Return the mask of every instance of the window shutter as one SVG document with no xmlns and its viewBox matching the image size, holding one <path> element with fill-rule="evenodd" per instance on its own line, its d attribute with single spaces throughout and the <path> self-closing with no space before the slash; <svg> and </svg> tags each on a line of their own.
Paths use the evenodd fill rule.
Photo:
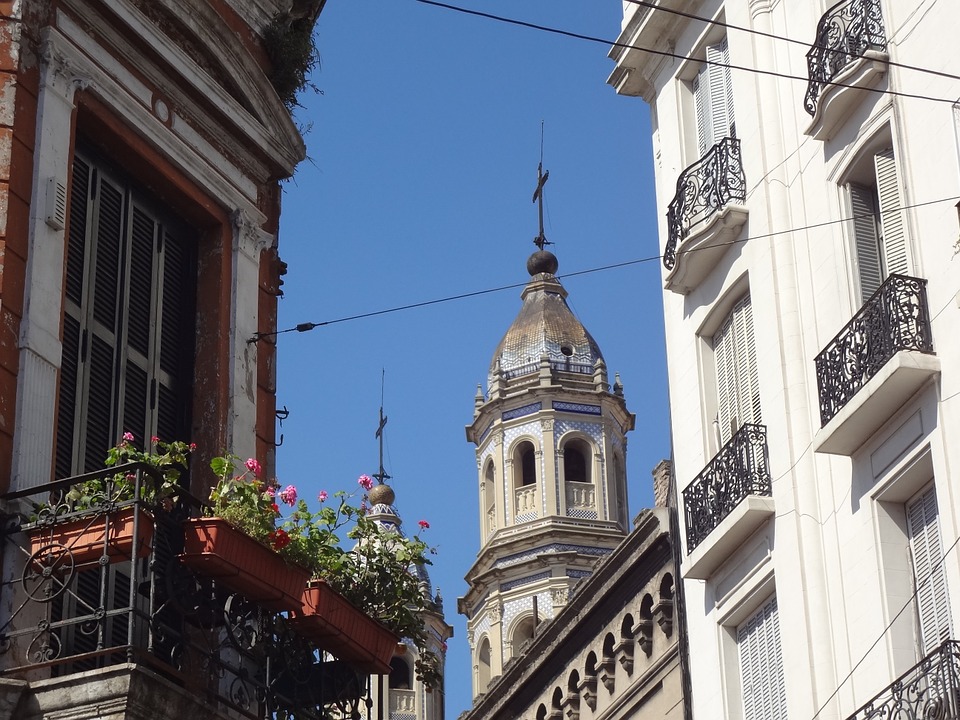
<svg viewBox="0 0 960 720">
<path fill-rule="evenodd" d="M 758 612 L 737 628 L 737 640 L 740 664 L 744 720 L 780 720 L 786 718 L 786 697 L 776 598 L 772 598 Z"/>
<path fill-rule="evenodd" d="M 744 423 L 761 423 L 759 384 L 750 295 L 746 295 L 735 304 L 730 314 L 713 338 L 716 367 L 718 400 L 718 419 L 721 444 L 725 444 Z"/>
<path fill-rule="evenodd" d="M 142 195 L 78 153 L 74 163 L 66 269 L 63 356 L 60 375 L 56 470 L 61 477 L 102 468 L 106 453 L 124 431 L 130 431 L 142 448 L 155 433 L 165 440 L 188 439 L 193 350 L 193 308 L 195 289 L 193 253 L 185 232 L 174 238 Z"/>
<path fill-rule="evenodd" d="M 708 88 L 709 84 L 708 74 L 709 66 L 705 64 L 701 67 L 693 81 L 694 100 L 697 123 L 698 148 L 700 157 L 704 156 L 711 144 L 710 140 L 712 136 L 710 129 Z"/>
<path fill-rule="evenodd" d="M 877 195 L 880 215 L 881 243 L 883 258 L 884 280 L 888 274 L 906 274 L 909 270 L 907 259 L 902 207 L 896 163 L 892 149 L 888 149 L 874 156 L 877 184 Z"/>
<path fill-rule="evenodd" d="M 719 436 L 721 446 L 730 439 L 733 419 L 736 414 L 735 399 L 735 339 L 733 331 L 732 315 L 723 324 L 720 329 L 714 336 L 714 346 L 717 382 L 717 393 Z"/>
<path fill-rule="evenodd" d="M 945 572 L 942 564 L 943 554 L 940 538 L 938 510 L 934 485 L 930 487 L 909 503 L 906 508 L 910 551 L 913 566 L 920 634 L 921 653 L 925 656 L 938 647 L 942 641 L 952 636 L 952 623 L 950 614 Z"/>
<path fill-rule="evenodd" d="M 879 287 L 884 278 L 881 263 L 877 225 L 877 213 L 876 196 L 872 189 L 861 185 L 849 184 L 848 187 L 858 263 L 861 297 L 861 302 L 866 302 Z"/>
<path fill-rule="evenodd" d="M 727 39 L 725 37 L 721 42 L 705 47 L 705 61 L 693 81 L 694 101 L 697 118 L 698 144 L 701 158 L 714 144 L 727 137 L 735 137 L 735 130 L 733 109 L 732 86 Z"/>
</svg>

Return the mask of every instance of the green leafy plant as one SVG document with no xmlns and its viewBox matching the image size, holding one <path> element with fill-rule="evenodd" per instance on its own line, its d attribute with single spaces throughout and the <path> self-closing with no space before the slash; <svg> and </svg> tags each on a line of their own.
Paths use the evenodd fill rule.
<svg viewBox="0 0 960 720">
<path fill-rule="evenodd" d="M 274 17 L 269 25 L 264 29 L 263 38 L 264 46 L 271 63 L 269 79 L 281 100 L 290 111 L 298 105 L 297 95 L 305 88 L 311 88 L 318 93 L 322 92 L 308 80 L 311 72 L 319 66 L 320 58 L 313 37 L 313 21 L 310 17 L 296 18 L 287 13 L 280 13 Z"/>
<path fill-rule="evenodd" d="M 427 555 L 434 552 L 419 535 L 430 526 L 425 520 L 420 522 L 417 534 L 408 537 L 371 519 L 366 513 L 367 497 L 363 494 L 359 505 L 350 504 L 353 495 L 341 491 L 330 496 L 324 491 L 318 495 L 319 509 L 313 512 L 292 484 L 281 488 L 277 481 L 262 481 L 260 464 L 252 458 L 242 462 L 238 456 L 226 455 L 210 462 L 218 481 L 211 491 L 207 514 L 223 518 L 250 536 L 272 548 L 288 561 L 309 569 L 314 578 L 323 580 L 358 608 L 401 637 L 410 640 L 418 649 L 416 674 L 429 687 L 437 687 L 441 681 L 439 657 L 429 649 L 423 617 L 430 605 L 429 588 L 421 584 L 419 569 L 431 563 Z M 371 490 L 373 480 L 364 474 L 359 480 L 360 491 Z M 341 542 L 341 536 L 354 543 L 348 550 Z M 281 505 L 291 508 L 285 517 L 281 511 Z"/>
<path fill-rule="evenodd" d="M 139 496 L 147 504 L 163 506 L 171 503 L 180 487 L 179 482 L 181 474 L 186 468 L 190 453 L 195 449 L 195 445 L 181 441 L 164 442 L 157 437 L 151 438 L 149 450 L 142 450 L 136 447 L 132 433 L 125 432 L 119 443 L 109 450 L 105 463 L 107 467 L 121 466 L 130 463 L 142 463 L 157 469 L 162 476 L 162 480 L 158 482 L 150 475 L 144 475 Z M 109 502 L 120 502 L 133 499 L 136 487 L 136 473 L 122 472 L 109 477 L 91 479 L 72 485 L 64 497 L 71 509 L 76 511 L 99 507 Z"/>
</svg>

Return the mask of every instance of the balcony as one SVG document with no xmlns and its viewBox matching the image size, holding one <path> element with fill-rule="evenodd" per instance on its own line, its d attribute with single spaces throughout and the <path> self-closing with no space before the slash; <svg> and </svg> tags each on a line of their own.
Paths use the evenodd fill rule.
<svg viewBox="0 0 960 720">
<path fill-rule="evenodd" d="M 728 556 L 773 514 L 772 486 L 769 467 L 765 425 L 745 424 L 739 430 L 683 492 L 687 550 L 688 556 L 684 565 L 684 578 L 707 579 Z"/>
<path fill-rule="evenodd" d="M 888 58 L 879 0 L 844 0 L 831 8 L 818 23 L 816 41 L 807 54 L 809 83 L 804 99 L 804 108 L 813 118 L 805 134 L 819 140 L 827 140 L 831 138 L 853 108 L 886 71 Z"/>
<path fill-rule="evenodd" d="M 925 280 L 892 274 L 851 320 L 815 359 L 822 427 L 815 439 L 815 451 L 849 456 L 870 437 L 913 395 L 940 370 L 939 361 L 933 353 Z"/>
<path fill-rule="evenodd" d="M 682 172 L 678 179 L 676 193 L 667 210 L 668 237 L 663 256 L 664 267 L 669 271 L 664 286 L 674 292 L 685 294 L 693 290 L 716 264 L 727 248 L 728 243 L 736 238 L 747 219 L 745 178 L 741 161 L 740 142 L 737 138 L 725 138 L 713 146 L 702 158 Z"/>
<path fill-rule="evenodd" d="M 936 718 L 940 720 L 960 720 L 960 642 L 948 640 L 895 681 L 883 691 L 847 718 L 847 720 L 878 720 L 892 718 Z"/>
<path fill-rule="evenodd" d="M 40 714 L 89 717 L 97 707 L 113 716 L 140 715 L 146 702 L 157 718 L 193 717 L 232 718 L 298 717 L 307 720 L 353 716 L 367 691 L 367 668 L 323 660 L 325 649 L 295 631 L 287 614 L 239 594 L 179 562 L 184 549 L 183 521 L 195 513 L 200 505 L 184 490 L 160 507 L 145 502 L 143 488 L 160 478 L 150 466 L 133 464 L 72 478 L 4 496 L 4 576 L 0 591 L 0 667 L 5 677 L 25 681 L 0 687 L 0 708 L 27 701 Z M 95 479 L 102 487 L 79 511 L 69 490 Z M 117 471 L 133 481 L 133 491 L 117 491 Z M 37 511 L 33 502 L 40 498 L 49 504 Z"/>
</svg>

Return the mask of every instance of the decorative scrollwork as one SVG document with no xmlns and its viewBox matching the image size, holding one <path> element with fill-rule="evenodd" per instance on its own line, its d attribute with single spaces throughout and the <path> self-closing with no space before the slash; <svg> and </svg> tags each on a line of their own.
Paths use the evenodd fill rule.
<svg viewBox="0 0 960 720">
<path fill-rule="evenodd" d="M 10 515 L 0 520 L 0 535 L 18 551 L 8 555 L 16 565 L 0 583 L 10 611 L 0 630 L 0 653 L 16 654 L 21 669 L 40 664 L 59 665 L 58 674 L 69 674 L 81 666 L 74 661 L 98 650 L 98 662 L 113 663 L 149 658 L 150 664 L 174 667 L 196 689 L 214 702 L 253 717 L 295 717 L 299 720 L 321 720 L 340 710 L 343 717 L 356 717 L 367 688 L 349 665 L 322 661 L 317 647 L 302 636 L 280 614 L 219 586 L 216 578 L 191 571 L 176 558 L 183 550 L 182 520 L 199 504 L 184 489 L 175 503 L 159 507 L 143 501 L 136 482 L 133 497 L 115 495 L 112 489 L 117 467 L 5 495 L 7 503 L 41 494 L 52 501 L 31 518 Z M 103 483 L 103 497 L 80 511 L 66 499 L 71 488 L 94 479 Z M 138 541 L 137 532 L 148 525 L 153 537 L 149 542 Z M 128 465 L 123 472 L 155 472 L 154 468 Z M 116 521 L 119 512 L 135 520 L 126 526 Z M 330 666 L 342 665 L 346 673 L 336 673 Z"/>
<path fill-rule="evenodd" d="M 705 155 L 682 172 L 677 181 L 676 194 L 667 208 L 668 237 L 663 256 L 664 267 L 671 271 L 676 266 L 678 246 L 689 234 L 692 227 L 710 217 L 714 212 L 731 203 L 744 203 L 746 198 L 746 183 L 741 158 L 740 140 L 728 137 L 721 140 L 710 148 Z"/>
<path fill-rule="evenodd" d="M 772 485 L 769 467 L 765 425 L 744 424 L 692 483 L 683 490 L 687 549 L 689 555 L 747 495 L 772 496 Z"/>
<path fill-rule="evenodd" d="M 68 547 L 58 543 L 52 543 L 43 546 L 31 554 L 24 567 L 21 578 L 21 584 L 27 597 L 31 600 L 42 603 L 50 602 L 64 593 L 72 580 L 76 571 L 73 554 Z"/>
<path fill-rule="evenodd" d="M 848 720 L 885 720 L 895 718 L 899 720 L 947 720 L 960 717 L 960 642 L 949 639 L 848 718 Z"/>
<path fill-rule="evenodd" d="M 897 352 L 907 350 L 933 354 L 932 337 L 926 295 L 926 280 L 899 275 L 891 275 L 850 321 L 815 359 L 819 393 L 821 424 L 826 425 Z"/>
<path fill-rule="evenodd" d="M 817 29 L 816 41 L 807 54 L 808 74 L 809 81 L 804 100 L 804 108 L 812 116 L 816 114 L 818 99 L 823 91 L 841 71 L 857 58 L 862 56 L 868 49 L 886 50 L 886 42 L 879 0 L 845 0 L 831 7 L 820 19 Z"/>
</svg>

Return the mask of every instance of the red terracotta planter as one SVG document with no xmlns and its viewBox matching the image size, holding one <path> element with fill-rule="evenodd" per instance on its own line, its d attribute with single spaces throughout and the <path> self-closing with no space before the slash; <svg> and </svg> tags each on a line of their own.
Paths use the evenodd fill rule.
<svg viewBox="0 0 960 720">
<path fill-rule="evenodd" d="M 290 622 L 296 631 L 315 642 L 319 647 L 351 665 L 356 669 L 371 674 L 386 674 L 390 672 L 390 660 L 399 641 L 398 637 L 378 622 L 358 609 L 323 581 L 314 581 L 302 591 L 302 608 L 293 611 Z"/>
<path fill-rule="evenodd" d="M 180 557 L 181 562 L 199 573 L 216 579 L 218 583 L 269 609 L 280 611 L 300 608 L 302 593 L 310 574 L 307 570 L 288 564 L 280 555 L 219 518 L 195 518 L 184 521 L 185 542 L 184 552 Z"/>
<path fill-rule="evenodd" d="M 77 570 L 98 564 L 106 549 L 106 555 L 110 563 L 130 561 L 134 547 L 134 507 L 127 507 L 107 514 L 79 518 L 55 525 L 39 527 L 29 533 L 32 555 L 39 553 L 49 555 L 40 562 L 54 568 L 67 569 L 70 555 Z M 136 553 L 139 558 L 146 557 L 150 552 L 154 529 L 153 517 L 145 510 L 139 509 L 139 540 Z M 58 547 L 62 546 L 69 551 L 69 556 Z"/>
</svg>

